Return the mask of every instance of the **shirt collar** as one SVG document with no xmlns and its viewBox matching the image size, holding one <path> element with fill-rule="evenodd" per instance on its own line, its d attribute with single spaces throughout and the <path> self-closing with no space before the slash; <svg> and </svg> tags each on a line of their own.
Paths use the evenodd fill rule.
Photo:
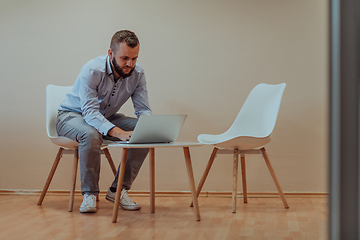
<svg viewBox="0 0 360 240">
<path fill-rule="evenodd" d="M 108 76 L 113 75 L 114 75 L 112 69 L 110 59 L 110 58 L 107 54 L 107 58 L 106 56 L 107 60 L 106 60 L 107 66 L 106 67 Z"/>
</svg>

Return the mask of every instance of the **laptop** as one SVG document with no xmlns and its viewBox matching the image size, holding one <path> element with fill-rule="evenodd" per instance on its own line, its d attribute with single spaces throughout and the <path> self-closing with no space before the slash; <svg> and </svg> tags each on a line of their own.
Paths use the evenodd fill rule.
<svg viewBox="0 0 360 240">
<path fill-rule="evenodd" d="M 139 144 L 140 143 L 167 143 L 175 141 L 185 120 L 188 115 L 141 115 L 136 125 L 132 135 L 129 141 L 114 141 L 114 143 Z"/>
</svg>

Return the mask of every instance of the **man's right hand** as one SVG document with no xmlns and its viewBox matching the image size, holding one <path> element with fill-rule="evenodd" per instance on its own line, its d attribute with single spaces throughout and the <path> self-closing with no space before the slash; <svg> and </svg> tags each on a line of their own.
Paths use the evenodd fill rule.
<svg viewBox="0 0 360 240">
<path fill-rule="evenodd" d="M 125 131 L 119 128 L 119 127 L 115 127 L 113 128 L 107 133 L 111 136 L 118 138 L 123 141 L 127 141 L 130 140 L 130 139 L 132 135 L 133 131 Z"/>
</svg>

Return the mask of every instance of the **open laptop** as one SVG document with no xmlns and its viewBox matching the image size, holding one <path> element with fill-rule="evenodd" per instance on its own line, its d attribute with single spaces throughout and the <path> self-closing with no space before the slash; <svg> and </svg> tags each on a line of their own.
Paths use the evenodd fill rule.
<svg viewBox="0 0 360 240">
<path fill-rule="evenodd" d="M 142 143 L 166 143 L 175 141 L 185 120 L 188 115 L 141 115 L 136 125 L 132 135 L 129 141 L 114 141 L 114 143 L 125 143 L 129 144 Z"/>
</svg>

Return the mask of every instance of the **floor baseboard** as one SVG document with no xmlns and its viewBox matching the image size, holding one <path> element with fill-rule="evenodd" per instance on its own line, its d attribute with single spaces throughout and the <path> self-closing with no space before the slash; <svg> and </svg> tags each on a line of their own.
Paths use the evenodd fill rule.
<svg viewBox="0 0 360 240">
<path fill-rule="evenodd" d="M 40 195 L 42 190 L 32 190 L 10 189 L 0 189 L 0 195 Z M 283 194 L 287 197 L 328 197 L 328 193 L 315 192 L 286 192 Z M 231 197 L 233 192 L 228 191 L 205 191 L 200 193 L 200 197 Z M 166 197 L 175 196 L 191 196 L 190 191 L 155 191 L 156 196 Z M 248 192 L 247 195 L 250 198 L 278 197 L 280 195 L 276 192 Z M 131 189 L 128 193 L 132 196 L 139 196 L 150 197 L 150 191 L 140 191 L 134 190 L 133 192 Z M 53 195 L 68 195 L 71 193 L 65 190 L 50 190 L 46 194 Z M 104 191 L 100 191 L 100 195 L 105 195 L 107 191 L 103 190 Z M 75 195 L 81 195 L 81 193 L 78 189 L 76 192 L 75 190 Z M 238 198 L 242 196 L 242 192 L 238 192 Z"/>
</svg>

